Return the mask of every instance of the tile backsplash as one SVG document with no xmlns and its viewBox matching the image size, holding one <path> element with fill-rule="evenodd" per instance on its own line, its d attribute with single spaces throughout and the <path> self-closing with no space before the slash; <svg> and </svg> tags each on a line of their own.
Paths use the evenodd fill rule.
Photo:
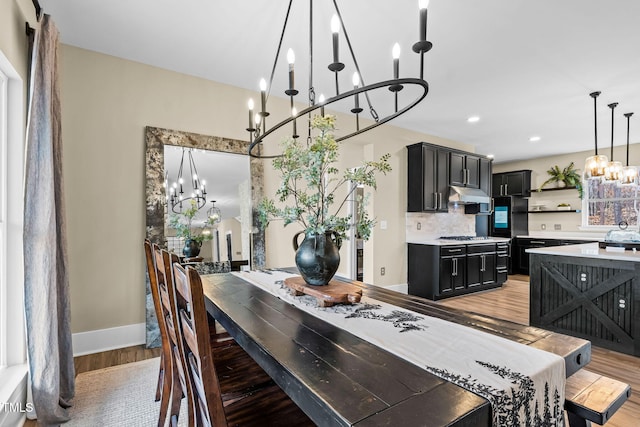
<svg viewBox="0 0 640 427">
<path fill-rule="evenodd" d="M 460 205 L 450 205 L 448 213 L 432 213 L 406 212 L 406 237 L 408 241 L 435 239 L 441 236 L 450 235 L 476 235 L 475 228 L 475 215 L 469 215 L 464 213 L 464 206 Z"/>
</svg>

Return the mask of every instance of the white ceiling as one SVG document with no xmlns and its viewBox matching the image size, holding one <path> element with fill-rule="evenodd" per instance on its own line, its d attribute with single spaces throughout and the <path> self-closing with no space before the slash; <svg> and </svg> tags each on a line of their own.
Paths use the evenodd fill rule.
<svg viewBox="0 0 640 427">
<path fill-rule="evenodd" d="M 431 86 L 427 98 L 411 111 L 393 121 L 394 125 L 473 145 L 480 154 L 493 154 L 499 162 L 593 149 L 593 101 L 587 94 L 598 89 L 603 92 L 598 101 L 599 146 L 603 149 L 610 145 L 611 121 L 607 103 L 620 102 L 616 110 L 615 146 L 626 142 L 626 123 L 623 113 L 637 110 L 636 122 L 640 117 L 640 0 L 431 0 L 429 8 L 428 38 L 435 46 L 426 56 L 426 79 Z M 288 1 L 284 0 L 110 0 L 39 0 L 45 11 L 54 18 L 64 43 L 256 91 L 260 77 L 269 77 Z M 397 41 L 402 46 L 401 77 L 414 77 L 418 71 L 417 55 L 410 50 L 418 35 L 418 0 L 351 0 L 338 3 L 366 83 L 391 78 L 391 46 Z M 332 92 L 332 81 L 325 65 L 331 62 L 329 26 L 330 1 L 315 1 L 314 59 L 321 65 L 314 69 L 317 92 Z M 290 45 L 297 52 L 296 85 L 306 84 L 306 71 L 302 59 L 308 40 L 306 28 L 308 2 L 296 0 L 292 11 L 291 38 L 285 42 L 283 56 Z M 286 84 L 286 68 L 278 68 L 272 93 L 282 93 Z M 640 142 L 640 125 L 631 121 L 631 143 Z M 471 125 L 465 120 L 472 115 L 480 116 L 480 122 Z M 341 75 L 348 83 L 352 71 L 344 71 Z M 348 52 L 341 40 L 341 60 Z M 541 136 L 539 143 L 528 142 L 531 136 Z"/>
</svg>

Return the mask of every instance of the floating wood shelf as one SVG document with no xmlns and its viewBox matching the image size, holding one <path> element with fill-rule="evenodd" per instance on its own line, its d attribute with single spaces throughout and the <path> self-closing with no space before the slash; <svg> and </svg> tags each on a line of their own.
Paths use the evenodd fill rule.
<svg viewBox="0 0 640 427">
<path fill-rule="evenodd" d="M 556 213 L 577 212 L 581 212 L 581 210 L 580 209 L 562 210 L 555 209 L 553 210 L 531 210 L 527 212 L 533 214 L 544 213 Z"/>
<path fill-rule="evenodd" d="M 552 191 L 565 190 L 576 189 L 576 187 L 574 186 L 567 186 L 567 187 L 547 188 L 542 188 L 541 190 L 533 189 L 531 191 L 532 194 L 540 191 L 541 192 Z"/>
</svg>

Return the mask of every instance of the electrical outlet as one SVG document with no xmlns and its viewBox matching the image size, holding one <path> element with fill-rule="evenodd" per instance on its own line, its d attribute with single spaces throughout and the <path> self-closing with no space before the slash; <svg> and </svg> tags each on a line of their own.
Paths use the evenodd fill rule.
<svg viewBox="0 0 640 427">
<path fill-rule="evenodd" d="M 417 230 L 421 230 L 421 224 L 419 221 L 416 226 L 417 228 Z"/>
<path fill-rule="evenodd" d="M 385 267 L 381 267 L 380 271 L 380 275 L 383 276 L 384 276 L 386 272 Z"/>
<path fill-rule="evenodd" d="M 554 230 L 561 230 L 561 224 L 554 224 Z"/>
<path fill-rule="evenodd" d="M 541 230 L 546 230 L 546 224 L 541 224 L 540 227 Z"/>
</svg>

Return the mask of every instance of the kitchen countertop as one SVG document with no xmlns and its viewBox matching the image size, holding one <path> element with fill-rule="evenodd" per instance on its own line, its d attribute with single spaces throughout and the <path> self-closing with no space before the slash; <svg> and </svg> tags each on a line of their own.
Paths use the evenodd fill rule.
<svg viewBox="0 0 640 427">
<path fill-rule="evenodd" d="M 528 235 L 519 235 L 515 237 L 520 238 L 532 238 L 547 239 L 570 240 L 576 240 L 599 241 L 603 241 L 606 233 L 575 233 L 539 232 L 533 232 Z"/>
<path fill-rule="evenodd" d="M 432 238 L 415 238 L 407 239 L 407 243 L 416 244 L 430 245 L 437 246 L 458 245 L 481 244 L 487 244 L 503 242 L 508 242 L 512 239 L 507 238 L 497 237 L 489 237 L 488 239 L 468 240 L 452 240 Z"/>
<path fill-rule="evenodd" d="M 593 258 L 614 260 L 640 262 L 640 250 L 636 251 L 630 250 L 621 251 L 616 248 L 614 250 L 608 249 L 603 249 L 599 248 L 598 243 L 587 243 L 582 244 L 541 248 L 531 248 L 526 250 L 527 253 L 550 255 L 569 256 L 585 258 Z"/>
</svg>

